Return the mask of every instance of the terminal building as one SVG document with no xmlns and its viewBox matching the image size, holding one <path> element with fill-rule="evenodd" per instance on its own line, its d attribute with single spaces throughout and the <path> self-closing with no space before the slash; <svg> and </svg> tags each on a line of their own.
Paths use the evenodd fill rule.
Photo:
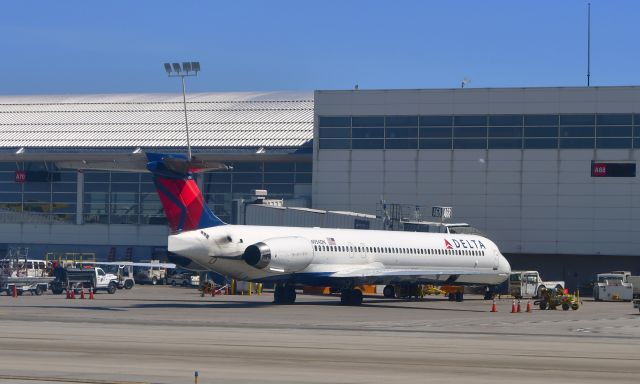
<svg viewBox="0 0 640 384">
<path fill-rule="evenodd" d="M 233 93 L 190 94 L 187 101 L 192 145 L 196 156 L 230 165 L 231 170 L 208 173 L 198 179 L 209 205 L 225 221 L 236 222 L 233 200 L 244 198 L 254 189 L 268 189 L 269 196 L 317 210 L 360 212 L 363 216 L 379 214 L 379 201 L 424 207 L 453 206 L 454 220 L 471 224 L 496 242 L 516 269 L 538 269 L 548 278 L 562 278 L 574 287 L 594 279 L 596 272 L 618 269 L 640 272 L 640 186 L 635 172 L 640 146 L 640 87 L 435 89 L 413 90 L 350 90 L 303 92 Z M 33 252 L 66 251 L 96 252 L 100 257 L 115 250 L 116 258 L 146 259 L 166 251 L 167 229 L 148 173 L 121 172 L 127 159 L 137 159 L 145 151 L 185 150 L 184 114 L 180 96 L 156 94 L 132 94 L 126 95 L 0 96 L 0 247 L 29 246 Z M 79 172 L 60 165 L 83 161 L 104 162 L 112 171 L 87 170 Z"/>
</svg>

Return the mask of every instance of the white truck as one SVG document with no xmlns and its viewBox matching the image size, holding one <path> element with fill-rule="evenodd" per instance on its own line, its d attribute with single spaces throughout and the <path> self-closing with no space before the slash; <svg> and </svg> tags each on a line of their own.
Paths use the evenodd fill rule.
<svg viewBox="0 0 640 384">
<path fill-rule="evenodd" d="M 594 285 L 593 296 L 595 301 L 630 301 L 635 298 L 640 296 L 640 276 L 632 276 L 630 272 L 626 271 L 613 271 L 611 272 L 598 274 L 596 283 Z M 632 283 L 636 281 L 636 285 Z"/>
<path fill-rule="evenodd" d="M 49 284 L 53 279 L 48 273 L 50 264 L 44 260 L 25 259 L 13 258 L 0 259 L 0 290 L 6 292 L 10 297 L 13 293 L 15 287 L 16 295 L 21 295 L 25 292 L 30 292 L 31 294 L 40 295 L 48 290 Z"/>
<path fill-rule="evenodd" d="M 101 268 L 59 268 L 54 271 L 55 279 L 51 284 L 52 293 L 56 294 L 60 294 L 64 291 L 86 288 L 92 289 L 95 291 L 102 290 L 106 291 L 110 294 L 114 294 L 118 288 L 118 277 L 112 273 L 107 273 Z"/>
<path fill-rule="evenodd" d="M 546 289 L 554 289 L 558 291 L 563 291 L 565 287 L 565 281 L 543 281 L 537 271 L 514 271 L 510 273 L 509 284 L 509 294 L 518 299 L 525 298 L 542 298 L 542 292 Z"/>
<path fill-rule="evenodd" d="M 136 283 L 141 284 L 149 284 L 153 285 L 164 284 L 167 280 L 167 269 L 161 265 L 159 260 L 150 260 L 148 261 L 143 261 L 141 264 L 147 263 L 152 264 L 158 264 L 158 266 L 136 266 L 134 271 L 134 275 Z"/>
</svg>

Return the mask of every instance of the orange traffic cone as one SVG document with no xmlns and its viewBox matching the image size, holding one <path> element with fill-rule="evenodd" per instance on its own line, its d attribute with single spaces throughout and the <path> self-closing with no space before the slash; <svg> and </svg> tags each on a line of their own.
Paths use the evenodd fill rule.
<svg viewBox="0 0 640 384">
<path fill-rule="evenodd" d="M 80 292 L 80 297 L 81 299 L 85 299 L 85 297 L 84 288 L 82 288 Z"/>
<path fill-rule="evenodd" d="M 490 313 L 491 312 L 497 312 L 497 308 L 496 303 L 494 298 L 491 309 Z"/>
<path fill-rule="evenodd" d="M 92 300 L 94 299 L 94 291 L 91 287 L 89 290 L 89 299 Z"/>
<path fill-rule="evenodd" d="M 14 284 L 12 288 L 12 296 L 13 298 L 17 298 L 17 288 L 15 284 Z"/>
<path fill-rule="evenodd" d="M 512 306 L 511 313 L 516 313 L 516 303 L 514 299 L 512 302 Z"/>
<path fill-rule="evenodd" d="M 71 299 L 75 299 L 75 289 L 74 287 L 71 291 Z"/>
<path fill-rule="evenodd" d="M 520 313 L 521 311 L 521 302 L 522 301 L 518 300 L 517 305 L 517 312 Z"/>
<path fill-rule="evenodd" d="M 532 305 L 530 299 L 527 303 L 526 312 L 530 312 L 528 313 L 532 312 Z"/>
<path fill-rule="evenodd" d="M 68 290 L 66 290 L 66 299 L 70 299 L 70 291 Z"/>
</svg>

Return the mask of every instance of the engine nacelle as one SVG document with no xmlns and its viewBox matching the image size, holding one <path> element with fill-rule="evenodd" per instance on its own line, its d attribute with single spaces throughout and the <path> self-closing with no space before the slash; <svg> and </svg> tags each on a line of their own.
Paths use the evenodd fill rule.
<svg viewBox="0 0 640 384">
<path fill-rule="evenodd" d="M 291 273 L 300 271 L 310 265 L 313 259 L 313 247 L 308 239 L 300 237 L 295 237 L 285 237 L 273 238 L 248 246 L 245 250 L 243 257 L 246 263 L 258 269 L 269 269 L 274 271 Z"/>
</svg>

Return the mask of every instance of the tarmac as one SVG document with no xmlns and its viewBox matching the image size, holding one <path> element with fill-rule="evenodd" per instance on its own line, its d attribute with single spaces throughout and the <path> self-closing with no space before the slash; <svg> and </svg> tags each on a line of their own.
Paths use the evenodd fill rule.
<svg viewBox="0 0 640 384">
<path fill-rule="evenodd" d="M 137 286 L 130 291 L 122 290 L 113 295 L 98 293 L 95 300 L 67 300 L 64 295 L 0 297 L 0 383 L 194 383 L 194 371 L 199 372 L 199 383 L 451 383 L 539 383 L 543 381 L 561 383 L 636 383 L 640 377 L 640 313 L 629 303 L 597 303 L 586 299 L 578 311 L 540 311 L 535 306 L 532 313 L 510 313 L 511 300 L 498 300 L 498 313 L 490 313 L 491 302 L 468 294 L 464 303 L 450 302 L 441 297 L 428 297 L 423 300 L 407 301 L 367 297 L 361 307 L 340 307 L 338 296 L 312 296 L 299 294 L 295 305 L 272 305 L 273 295 L 201 297 L 196 289 L 164 286 Z"/>
</svg>

